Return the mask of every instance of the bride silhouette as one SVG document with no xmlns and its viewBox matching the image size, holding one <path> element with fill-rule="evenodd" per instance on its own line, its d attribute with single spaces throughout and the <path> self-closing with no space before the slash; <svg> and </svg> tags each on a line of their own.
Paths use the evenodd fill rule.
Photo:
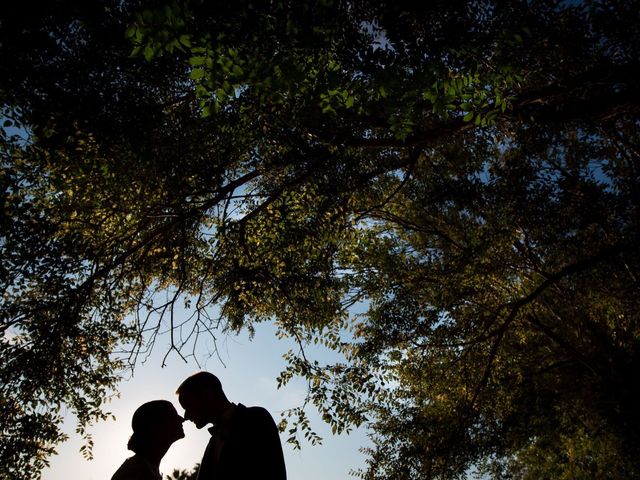
<svg viewBox="0 0 640 480">
<path fill-rule="evenodd" d="M 135 412 L 132 419 L 132 425 L 133 433 L 127 445 L 129 450 L 133 451 L 135 455 L 125 460 L 112 477 L 111 480 L 162 480 L 162 475 L 159 470 L 159 463 L 171 445 L 177 440 L 184 437 L 184 432 L 182 426 L 184 420 L 177 412 L 171 402 L 164 400 L 155 400 L 143 404 Z"/>
</svg>

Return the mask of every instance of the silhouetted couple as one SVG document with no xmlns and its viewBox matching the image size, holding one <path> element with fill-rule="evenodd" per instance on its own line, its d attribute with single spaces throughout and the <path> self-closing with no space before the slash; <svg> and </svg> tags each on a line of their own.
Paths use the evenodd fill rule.
<svg viewBox="0 0 640 480">
<path fill-rule="evenodd" d="M 144 404 L 137 409 L 132 418 L 133 433 L 127 447 L 136 454 L 124 462 L 113 476 L 111 480 L 163 480 L 158 467 L 162 458 L 172 444 L 185 436 L 181 425 L 184 420 L 190 420 L 200 429 L 212 422 L 213 427 L 209 429 L 212 436 L 205 450 L 198 473 L 198 480 L 247 480 L 251 479 L 286 480 L 286 473 L 282 449 L 277 428 L 271 415 L 263 407 L 247 407 L 229 402 L 217 377 L 209 372 L 200 372 L 186 379 L 177 390 L 179 402 L 184 409 L 184 419 L 178 413 L 170 402 L 163 400 L 152 401 Z"/>
</svg>

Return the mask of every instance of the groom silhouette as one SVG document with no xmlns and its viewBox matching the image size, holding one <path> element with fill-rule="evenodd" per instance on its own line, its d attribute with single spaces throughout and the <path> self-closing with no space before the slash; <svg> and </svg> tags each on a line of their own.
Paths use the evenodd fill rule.
<svg viewBox="0 0 640 480">
<path fill-rule="evenodd" d="M 247 407 L 241 404 L 234 404 L 228 400 L 217 377 L 209 372 L 199 372 L 186 379 L 179 387 L 177 391 L 179 402 L 185 411 L 184 418 L 194 423 L 199 430 L 211 422 L 214 426 L 209 429 L 212 436 L 206 448 L 197 476 L 197 480 L 246 480 L 259 478 L 266 480 L 286 480 L 286 472 L 280 438 L 275 422 L 267 410 L 261 407 Z"/>
</svg>

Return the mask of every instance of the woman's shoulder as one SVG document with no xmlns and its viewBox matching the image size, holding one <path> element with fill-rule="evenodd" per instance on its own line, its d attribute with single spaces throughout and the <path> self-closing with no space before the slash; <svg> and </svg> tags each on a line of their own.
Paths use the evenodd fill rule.
<svg viewBox="0 0 640 480">
<path fill-rule="evenodd" d="M 157 480 L 162 477 L 154 473 L 148 462 L 138 455 L 134 455 L 123 462 L 123 463 L 113 475 L 110 480 Z"/>
</svg>

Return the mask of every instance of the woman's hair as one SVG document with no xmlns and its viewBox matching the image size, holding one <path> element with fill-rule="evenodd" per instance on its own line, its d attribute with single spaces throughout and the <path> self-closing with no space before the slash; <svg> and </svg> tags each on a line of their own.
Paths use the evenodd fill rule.
<svg viewBox="0 0 640 480">
<path fill-rule="evenodd" d="M 128 442 L 128 449 L 138 454 L 151 439 L 154 433 L 153 428 L 160 421 L 165 418 L 175 414 L 175 408 L 171 402 L 164 400 L 155 400 L 143 404 L 135 411 L 132 420 L 132 425 L 133 433 Z"/>
</svg>

